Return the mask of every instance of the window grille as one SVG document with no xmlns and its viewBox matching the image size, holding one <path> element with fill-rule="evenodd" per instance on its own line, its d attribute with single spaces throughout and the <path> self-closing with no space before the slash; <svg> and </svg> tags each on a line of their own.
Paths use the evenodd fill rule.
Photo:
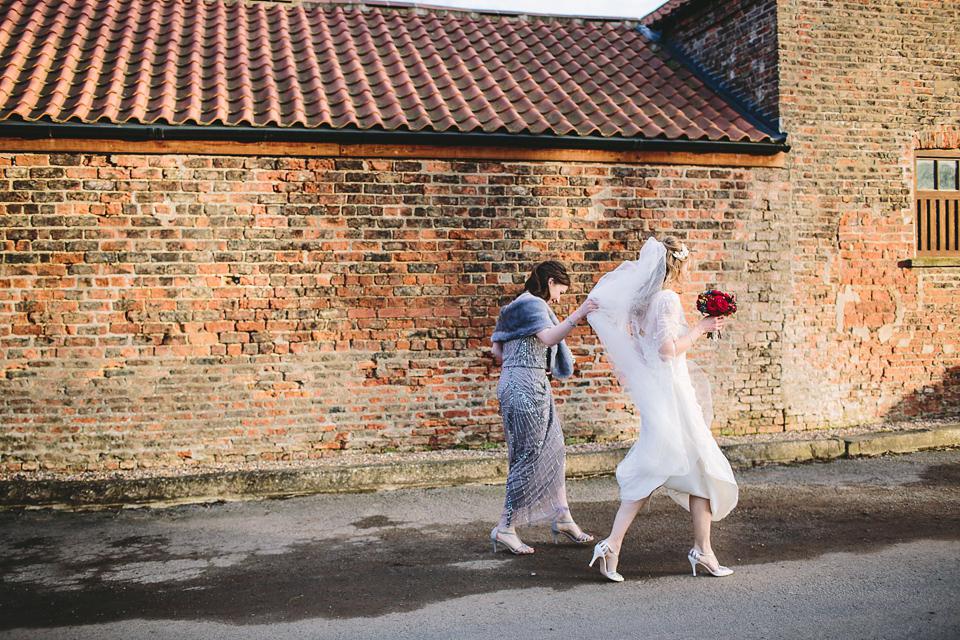
<svg viewBox="0 0 960 640">
<path fill-rule="evenodd" d="M 960 256 L 960 154 L 956 157 L 918 157 L 916 164 L 916 210 L 917 257 L 946 256 Z"/>
</svg>

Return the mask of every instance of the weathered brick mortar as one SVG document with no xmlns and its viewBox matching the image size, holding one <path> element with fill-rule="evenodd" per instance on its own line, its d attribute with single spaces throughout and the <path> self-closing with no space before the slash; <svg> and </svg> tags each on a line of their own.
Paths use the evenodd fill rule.
<svg viewBox="0 0 960 640">
<path fill-rule="evenodd" d="M 2 353 L 0 454 L 5 469 L 102 469 L 191 464 L 220 460 L 310 458 L 352 449 L 476 446 L 501 438 L 494 394 L 496 371 L 484 348 L 498 308 L 518 291 L 529 265 L 549 257 L 570 265 L 580 298 L 599 274 L 634 256 L 643 233 L 682 235 L 698 256 L 697 288 L 716 284 L 737 294 L 742 308 L 719 344 L 700 344 L 696 357 L 715 380 L 715 431 L 730 433 L 841 426 L 865 420 L 958 411 L 958 269 L 908 269 L 904 261 L 913 256 L 912 183 L 915 148 L 958 148 L 958 35 L 943 22 L 958 23 L 956 3 L 832 3 L 778 2 L 779 115 L 793 147 L 785 170 L 507 162 L 503 163 L 83 154 L 0 154 L 0 349 Z M 579 359 L 577 375 L 555 386 L 567 435 L 606 439 L 630 436 L 636 425 L 588 330 L 580 328 L 571 341 Z"/>
<path fill-rule="evenodd" d="M 788 422 L 849 423 L 882 414 L 911 415 L 926 411 L 960 412 L 960 295 L 960 270 L 947 268 L 924 270 L 906 268 L 906 261 L 914 256 L 913 151 L 931 143 L 941 149 L 958 149 L 960 44 L 958 3 L 898 1 L 830 3 L 782 0 L 778 3 L 782 124 L 795 148 L 787 160 L 793 192 L 793 304 L 785 310 L 784 396 L 789 400 Z"/>
<path fill-rule="evenodd" d="M 757 347 L 757 339 L 777 341 L 780 265 L 785 243 L 777 243 L 776 210 L 787 205 L 779 170 L 723 168 L 267 158 L 20 154 L 0 158 L 5 183 L 0 321 L 5 376 L 1 383 L 6 468 L 124 468 L 220 460 L 317 457 L 348 448 L 370 449 L 469 446 L 502 439 L 494 394 L 496 372 L 486 346 L 498 308 L 519 291 L 530 265 L 548 257 L 564 260 L 572 269 L 579 298 L 600 274 L 635 256 L 643 235 L 671 232 L 685 237 L 701 258 L 697 280 L 734 290 L 744 303 L 743 322 L 701 358 L 716 352 L 718 431 L 781 430 L 775 376 L 776 347 Z M 580 363 L 576 378 L 556 385 L 567 435 L 605 439 L 630 436 L 636 425 L 589 332 L 581 328 L 571 341 Z M 573 309 L 573 295 L 561 314 Z"/>
<path fill-rule="evenodd" d="M 790 236 L 789 300 L 783 308 L 783 337 L 780 380 L 787 429 L 868 421 L 884 415 L 909 416 L 924 412 L 960 413 L 960 368 L 957 354 L 960 269 L 909 269 L 907 261 L 914 256 L 913 163 L 914 149 L 958 149 L 960 123 L 958 70 L 960 63 L 960 35 L 949 27 L 960 23 L 960 5 L 954 2 L 858 2 L 830 3 L 790 0 L 732 0 L 721 3 L 701 3 L 665 30 L 707 69 L 758 109 L 775 106 L 792 147 L 786 166 L 791 191 L 789 214 L 782 227 Z M 777 60 L 777 78 L 766 75 L 771 60 Z"/>
</svg>

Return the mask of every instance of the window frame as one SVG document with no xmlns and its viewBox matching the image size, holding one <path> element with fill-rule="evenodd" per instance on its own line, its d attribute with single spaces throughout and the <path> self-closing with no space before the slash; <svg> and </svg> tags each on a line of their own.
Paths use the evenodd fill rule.
<svg viewBox="0 0 960 640">
<path fill-rule="evenodd" d="M 939 161 L 956 161 L 957 173 L 960 173 L 960 150 L 917 150 L 914 159 L 914 207 L 913 211 L 915 227 L 914 242 L 917 258 L 960 258 L 960 187 L 960 175 L 955 174 L 953 189 L 938 188 L 921 190 L 919 186 L 919 171 L 920 161 L 934 160 L 934 185 L 939 188 Z"/>
</svg>

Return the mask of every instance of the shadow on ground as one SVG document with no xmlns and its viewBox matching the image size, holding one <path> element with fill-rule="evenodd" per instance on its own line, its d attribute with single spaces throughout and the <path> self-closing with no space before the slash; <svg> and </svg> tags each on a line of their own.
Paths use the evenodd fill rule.
<svg viewBox="0 0 960 640">
<path fill-rule="evenodd" d="M 106 581 L 97 576 L 130 562 L 202 562 L 204 558 L 170 556 L 167 541 L 142 535 L 119 540 L 110 559 L 78 560 L 59 565 L 65 580 L 70 574 L 88 576 L 68 588 L 45 588 L 29 581 L 0 581 L 0 629 L 51 627 L 140 619 L 212 620 L 235 624 L 258 624 L 314 618 L 357 618 L 419 609 L 425 605 L 472 594 L 537 587 L 562 590 L 603 581 L 596 570 L 587 568 L 592 549 L 563 542 L 555 547 L 548 526 L 521 531 L 538 552 L 532 557 L 493 554 L 489 538 L 489 522 L 433 529 L 412 529 L 385 516 L 368 517 L 353 523 L 365 536 L 298 546 L 283 554 L 252 556 L 248 561 L 228 567 L 206 568 L 192 579 L 146 584 L 141 581 Z M 832 552 L 870 553 L 896 543 L 927 539 L 960 540 L 960 463 L 928 468 L 921 482 L 896 489 L 851 486 L 744 488 L 737 509 L 714 528 L 714 542 L 722 562 L 731 566 L 806 559 Z M 689 544 L 689 515 L 667 498 L 657 493 L 632 528 L 621 557 L 620 570 L 629 581 L 689 573 L 685 554 Z M 0 558 L 0 576 L 20 575 L 50 556 L 50 540 L 40 537 L 18 542 L 15 557 Z M 573 510 L 585 530 L 605 533 L 618 506 L 615 502 L 573 504 Z M 57 517 L 82 517 L 78 514 L 63 514 Z"/>
</svg>

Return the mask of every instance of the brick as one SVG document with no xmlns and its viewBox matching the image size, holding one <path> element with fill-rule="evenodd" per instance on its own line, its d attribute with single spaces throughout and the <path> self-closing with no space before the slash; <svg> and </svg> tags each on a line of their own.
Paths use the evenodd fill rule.
<svg viewBox="0 0 960 640">
<path fill-rule="evenodd" d="M 541 259 L 561 258 L 572 272 L 573 287 L 556 312 L 563 318 L 602 273 L 635 256 L 648 234 L 678 233 L 697 254 L 696 288 L 714 286 L 736 292 L 742 308 L 718 343 L 699 343 L 691 357 L 704 366 L 714 386 L 715 433 L 766 433 L 944 412 L 958 404 L 958 343 L 958 276 L 946 269 L 921 272 L 897 265 L 912 254 L 911 187 L 903 175 L 912 169 L 911 141 L 926 149 L 960 142 L 955 94 L 885 90 L 868 78 L 852 85 L 857 57 L 893 64 L 882 52 L 908 45 L 913 67 L 884 70 L 921 90 L 945 74 L 949 32 L 925 26 L 937 9 L 912 2 L 905 13 L 888 0 L 836 9 L 826 3 L 744 2 L 699 3 L 673 34 L 736 92 L 790 132 L 786 169 L 553 162 L 506 162 L 63 153 L 0 156 L 0 359 L 7 368 L 0 380 L 0 414 L 7 422 L 30 414 L 30 450 L 0 453 L 2 468 L 96 470 L 181 466 L 209 461 L 289 460 L 355 450 L 410 449 L 503 441 L 495 397 L 497 370 L 487 349 L 498 309 L 519 292 L 530 268 Z M 588 326 L 568 338 L 578 360 L 574 379 L 553 384 L 566 433 L 602 439 L 635 436 L 635 419 Z M 862 25 L 879 17 L 913 22 L 861 38 Z M 829 58 L 827 48 L 840 45 L 858 53 L 846 61 Z M 56 182 L 59 202 L 29 201 Z M 827 89 L 814 89 L 808 60 L 826 60 L 815 72 Z M 779 58 L 780 85 L 769 80 L 770 57 Z M 592 197 L 610 187 L 598 215 Z M 692 289 L 683 298 L 688 311 L 696 298 Z M 908 26 L 924 37 L 899 37 Z"/>
</svg>

